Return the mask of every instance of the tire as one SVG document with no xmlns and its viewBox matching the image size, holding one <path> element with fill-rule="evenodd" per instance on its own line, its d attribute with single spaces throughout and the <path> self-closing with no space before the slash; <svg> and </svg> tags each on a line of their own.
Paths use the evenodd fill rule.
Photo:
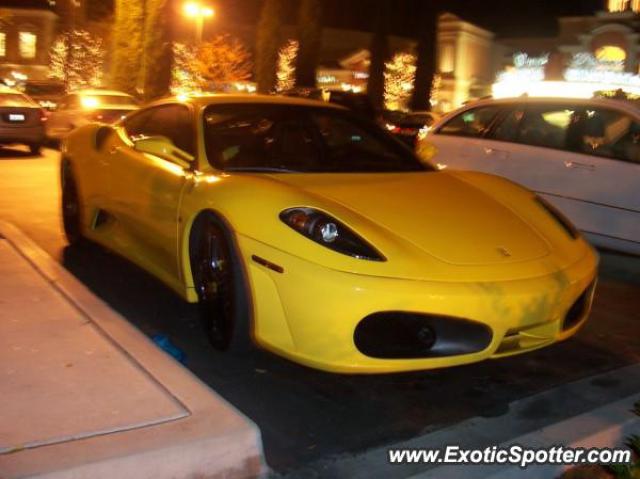
<svg viewBox="0 0 640 479">
<path fill-rule="evenodd" d="M 29 146 L 29 150 L 32 155 L 40 155 L 41 151 L 42 145 L 38 143 L 39 144 L 31 144 L 27 146 Z"/>
<path fill-rule="evenodd" d="M 82 242 L 81 217 L 81 207 L 76 180 L 71 170 L 69 162 L 63 159 L 61 166 L 62 199 L 61 204 L 64 233 L 70 245 L 76 245 Z"/>
<path fill-rule="evenodd" d="M 233 234 L 223 221 L 212 214 L 203 214 L 195 221 L 190 238 L 190 256 L 194 282 L 198 295 L 198 312 L 206 334 L 212 346 L 218 350 L 236 353 L 246 352 L 252 349 L 250 330 L 251 323 L 249 297 L 246 286 L 245 275 Z"/>
</svg>

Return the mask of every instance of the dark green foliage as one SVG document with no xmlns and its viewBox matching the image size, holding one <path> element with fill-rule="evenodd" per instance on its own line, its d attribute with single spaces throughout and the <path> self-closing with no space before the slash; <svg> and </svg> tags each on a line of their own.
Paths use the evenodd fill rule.
<svg viewBox="0 0 640 479">
<path fill-rule="evenodd" d="M 384 77 L 385 63 L 388 59 L 389 55 L 389 49 L 385 26 L 386 24 L 385 20 L 387 7 L 386 6 L 387 2 L 376 2 L 376 27 L 372 37 L 370 50 L 371 54 L 369 70 L 369 77 L 367 87 L 367 93 L 375 109 L 381 109 L 384 101 Z"/>
<path fill-rule="evenodd" d="M 173 18 L 172 14 L 173 0 L 147 0 L 146 7 L 143 66 L 142 83 L 144 99 L 148 101 L 167 95 L 169 92 L 171 80 L 171 74 L 173 63 L 172 32 L 171 26 Z"/>
<path fill-rule="evenodd" d="M 636 479 L 640 478 L 640 436 L 636 435 L 629 436 L 625 443 L 632 451 L 633 459 L 631 464 L 610 465 L 605 468 L 612 473 L 616 479 Z M 632 412 L 640 417 L 640 400 L 634 404 Z"/>
<path fill-rule="evenodd" d="M 316 70 L 322 38 L 322 5 L 321 0 L 301 0 L 298 22 L 298 34 L 299 48 L 296 63 L 296 85 L 303 87 L 316 87 Z"/>
<path fill-rule="evenodd" d="M 276 82 L 276 73 L 278 54 L 281 42 L 281 32 L 282 20 L 284 9 L 284 4 L 283 0 L 265 0 L 261 12 L 256 39 L 256 45 L 255 74 L 258 92 L 263 93 L 268 93 L 274 90 Z"/>
<path fill-rule="evenodd" d="M 435 49 L 436 41 L 437 13 L 426 1 L 422 6 L 421 19 L 422 30 L 418 40 L 416 72 L 414 88 L 410 105 L 412 110 L 430 110 L 430 99 L 431 87 L 435 71 L 435 59 L 436 53 Z"/>
<path fill-rule="evenodd" d="M 116 0 L 115 7 L 115 21 L 113 34 L 110 82 L 112 88 L 133 94 L 137 94 L 138 80 L 142 64 L 142 51 L 144 31 L 144 23 L 145 9 L 143 0 Z"/>
</svg>

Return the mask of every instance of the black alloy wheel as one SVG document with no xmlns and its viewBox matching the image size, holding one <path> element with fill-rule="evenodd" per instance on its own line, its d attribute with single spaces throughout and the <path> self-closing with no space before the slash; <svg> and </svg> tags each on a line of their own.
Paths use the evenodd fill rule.
<svg viewBox="0 0 640 479">
<path fill-rule="evenodd" d="M 195 239 L 192 243 L 192 269 L 199 300 L 198 306 L 201 319 L 210 342 L 215 349 L 238 351 L 246 349 L 248 342 L 246 311 L 246 303 L 242 286 L 242 271 L 236 261 L 231 238 L 222 224 L 214 218 L 206 218 L 198 224 Z"/>
<path fill-rule="evenodd" d="M 82 240 L 81 227 L 81 208 L 76 181 L 72 173 L 68 162 L 63 161 L 61 169 L 62 189 L 62 210 L 63 228 L 68 242 L 72 245 L 78 244 Z"/>
</svg>

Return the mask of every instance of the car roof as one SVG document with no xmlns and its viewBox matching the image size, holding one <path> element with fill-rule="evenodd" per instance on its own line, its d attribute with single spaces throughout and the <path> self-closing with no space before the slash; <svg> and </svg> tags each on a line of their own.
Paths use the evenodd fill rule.
<svg viewBox="0 0 640 479">
<path fill-rule="evenodd" d="M 195 95 L 175 96 L 160 100 L 150 104 L 153 105 L 176 102 L 190 103 L 202 107 L 214 104 L 243 103 L 241 104 L 266 104 L 331 108 L 345 110 L 342 106 L 322 101 L 296 97 L 273 95 L 251 94 L 199 94 Z"/>
<path fill-rule="evenodd" d="M 112 90 L 100 89 L 84 89 L 80 90 L 77 90 L 70 93 L 71 94 L 97 96 L 105 95 L 114 96 L 130 97 L 132 96 L 124 92 Z"/>
<path fill-rule="evenodd" d="M 528 104 L 568 103 L 583 106 L 592 106 L 613 107 L 638 112 L 640 105 L 636 102 L 630 100 L 607 98 L 574 98 L 552 97 L 515 97 L 511 98 L 491 99 L 484 99 L 469 103 L 460 108 L 460 112 L 465 109 L 474 108 L 478 106 L 493 105 Z"/>
</svg>

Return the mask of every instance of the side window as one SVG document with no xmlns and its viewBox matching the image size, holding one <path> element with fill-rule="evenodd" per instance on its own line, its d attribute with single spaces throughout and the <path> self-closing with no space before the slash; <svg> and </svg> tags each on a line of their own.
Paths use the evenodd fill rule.
<svg viewBox="0 0 640 479">
<path fill-rule="evenodd" d="M 125 118 L 122 124 L 127 134 L 130 139 L 134 140 L 138 137 L 145 136 L 145 126 L 149 120 L 152 114 L 153 110 L 143 110 Z"/>
<path fill-rule="evenodd" d="M 518 142 L 518 136 L 520 123 L 524 116 L 524 107 L 518 106 L 506 112 L 495 126 L 488 136 L 489 138 L 500 141 L 513 142 Z"/>
<path fill-rule="evenodd" d="M 193 155 L 195 154 L 195 135 L 191 113 L 187 107 L 183 105 L 170 104 L 151 108 L 136 114 L 125 120 L 123 124 L 128 136 L 134 141 L 137 137 L 162 136 L 168 138 L 179 148 Z"/>
<path fill-rule="evenodd" d="M 519 131 L 517 141 L 524 144 L 535 146 L 559 149 L 565 149 L 571 142 L 570 138 L 574 135 L 576 118 L 576 108 L 560 105 L 530 105 L 525 110 L 524 115 L 520 123 Z"/>
<path fill-rule="evenodd" d="M 486 106 L 468 110 L 451 119 L 439 129 L 437 133 L 447 135 L 470 137 L 481 137 L 486 133 L 497 114 L 500 109 L 500 106 Z"/>
<path fill-rule="evenodd" d="M 640 163 L 640 124 L 624 113 L 610 109 L 596 108 L 587 108 L 576 116 L 576 123 L 580 126 L 570 147 L 575 152 L 597 156 L 617 159 L 636 163 Z"/>
<path fill-rule="evenodd" d="M 297 169 L 305 168 L 317 161 L 317 150 L 312 133 L 303 119 L 296 115 L 290 115 L 277 111 L 270 111 L 259 108 L 230 108 L 222 105 L 205 116 L 205 125 L 207 132 L 205 136 L 207 153 L 210 162 L 217 168 L 225 169 L 255 167 Z"/>
<path fill-rule="evenodd" d="M 173 109 L 175 129 L 171 133 L 170 137 L 176 146 L 189 153 L 195 156 L 196 152 L 195 139 L 195 132 L 192 112 L 186 106 L 176 105 Z"/>
</svg>

